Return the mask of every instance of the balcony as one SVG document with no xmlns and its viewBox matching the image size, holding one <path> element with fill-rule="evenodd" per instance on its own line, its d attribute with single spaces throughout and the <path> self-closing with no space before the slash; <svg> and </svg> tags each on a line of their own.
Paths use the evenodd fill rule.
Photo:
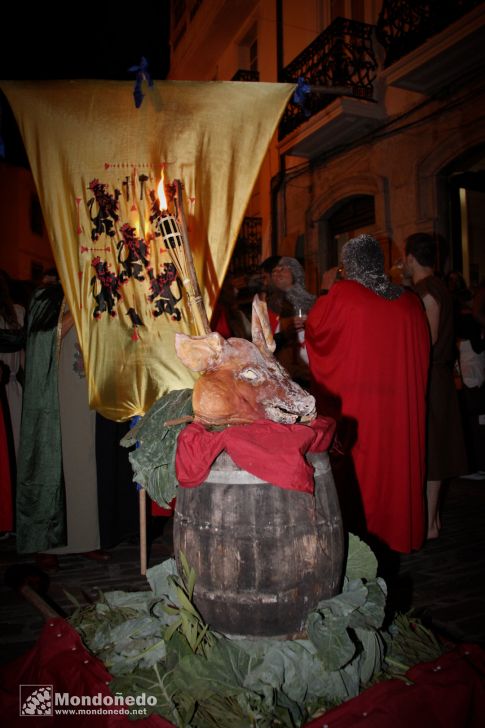
<svg viewBox="0 0 485 728">
<path fill-rule="evenodd" d="M 483 63 L 483 47 L 485 43 L 485 7 L 481 0 L 424 0 L 418 3 L 412 0 L 384 0 L 375 35 L 386 52 L 384 75 L 389 85 L 429 95 L 458 78 L 470 74 Z"/>
<path fill-rule="evenodd" d="M 382 122 L 383 112 L 379 105 L 374 102 L 374 82 L 377 72 L 377 64 L 372 43 L 373 26 L 343 18 L 338 18 L 283 70 L 282 80 L 295 83 L 301 78 L 311 88 L 303 107 L 292 102 L 288 106 L 280 124 L 279 135 L 281 153 L 287 153 L 311 158 L 339 144 L 352 141 Z"/>
</svg>

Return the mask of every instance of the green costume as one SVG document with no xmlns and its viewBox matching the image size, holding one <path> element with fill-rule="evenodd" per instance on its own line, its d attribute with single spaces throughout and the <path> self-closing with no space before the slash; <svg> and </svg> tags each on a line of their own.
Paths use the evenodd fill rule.
<svg viewBox="0 0 485 728">
<path fill-rule="evenodd" d="M 18 468 L 16 526 L 18 553 L 27 553 L 43 551 L 66 544 L 65 494 L 63 481 L 58 386 L 58 370 L 60 339 L 60 322 L 63 297 L 61 286 L 49 286 L 34 293 L 28 315 L 25 376 Z"/>
</svg>

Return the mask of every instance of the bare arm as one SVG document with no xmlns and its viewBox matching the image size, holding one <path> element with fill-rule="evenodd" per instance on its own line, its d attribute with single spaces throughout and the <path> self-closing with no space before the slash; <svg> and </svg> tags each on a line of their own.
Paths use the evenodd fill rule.
<svg viewBox="0 0 485 728">
<path fill-rule="evenodd" d="M 69 311 L 64 314 L 62 321 L 61 330 L 61 338 L 63 338 L 73 326 L 74 322 L 72 315 L 70 311 Z"/>
<path fill-rule="evenodd" d="M 430 294 L 426 294 L 422 299 L 430 328 L 431 338 L 431 342 L 433 345 L 436 343 L 438 336 L 440 316 L 440 307 L 438 303 Z"/>
</svg>

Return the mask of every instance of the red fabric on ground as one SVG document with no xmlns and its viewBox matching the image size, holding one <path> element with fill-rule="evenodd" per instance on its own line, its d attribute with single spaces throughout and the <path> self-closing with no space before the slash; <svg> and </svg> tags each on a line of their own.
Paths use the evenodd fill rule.
<svg viewBox="0 0 485 728">
<path fill-rule="evenodd" d="M 366 690 L 356 697 L 306 724 L 304 728 L 360 728 L 408 728 L 412 726 L 419 728 L 482 728 L 485 708 L 485 651 L 477 645 L 459 645 L 452 651 L 431 662 L 419 664 L 408 671 L 407 675 L 414 684 L 409 685 L 398 679 L 381 682 Z"/>
<path fill-rule="evenodd" d="M 91 655 L 84 647 L 77 632 L 63 619 L 58 618 L 47 621 L 38 641 L 28 653 L 0 669 L 0 700 L 2 724 L 11 728 L 49 728 L 56 726 L 74 725 L 78 728 L 132 728 L 136 725 L 142 728 L 172 728 L 171 723 L 156 715 L 141 719 L 135 723 L 129 720 L 127 716 L 114 714 L 108 715 L 62 715 L 58 713 L 51 716 L 20 716 L 20 685 L 33 686 L 52 685 L 54 692 L 67 693 L 71 696 L 94 696 L 100 693 L 104 696 L 111 695 L 108 685 L 112 678 L 101 661 Z M 101 706 L 105 710 L 109 710 L 109 706 Z M 113 710 L 120 707 L 114 705 Z"/>
<path fill-rule="evenodd" d="M 312 467 L 304 458 L 305 452 L 325 452 L 330 446 L 335 428 L 335 422 L 329 418 L 319 418 L 308 425 L 297 424 L 293 425 L 281 424 L 266 420 L 260 420 L 250 424 L 228 427 L 221 431 L 209 431 L 199 423 L 191 423 L 180 433 L 177 444 L 176 463 L 177 479 L 182 487 L 195 487 L 204 482 L 216 457 L 225 449 L 239 467 L 265 481 L 283 488 L 313 493 L 314 484 Z"/>
<path fill-rule="evenodd" d="M 416 295 L 407 291 L 393 301 L 382 298 L 355 281 L 336 282 L 327 295 L 320 297 L 309 313 L 306 323 L 305 336 L 318 412 L 337 419 L 337 434 L 346 452 L 350 452 L 358 486 L 354 498 L 361 496 L 368 532 L 378 537 L 394 550 L 408 552 L 421 547 L 424 535 L 425 425 L 425 398 L 429 360 L 429 329 L 422 304 Z M 338 474 L 334 469 L 334 475 L 339 489 Z M 349 488 L 349 476 L 347 472 L 345 486 Z"/>
<path fill-rule="evenodd" d="M 477 645 L 460 645 L 433 662 L 418 664 L 407 673 L 414 684 L 408 685 L 400 680 L 384 681 L 368 689 L 356 697 L 306 724 L 305 728 L 359 728 L 407 728 L 411 726 L 431 728 L 446 728 L 452 727 L 481 728 L 485 711 L 485 651 Z M 0 690 L 2 723 L 10 728 L 50 728 L 54 726 L 72 725 L 80 728 L 174 728 L 171 723 L 156 715 L 134 722 L 129 721 L 127 717 L 116 715 L 58 715 L 27 718 L 19 715 L 19 685 L 52 685 L 54 691 L 77 696 L 102 694 L 109 695 L 107 683 L 112 679 L 102 663 L 87 652 L 75 630 L 64 619 L 57 618 L 47 622 L 36 645 L 25 655 L 0 669 Z"/>
</svg>

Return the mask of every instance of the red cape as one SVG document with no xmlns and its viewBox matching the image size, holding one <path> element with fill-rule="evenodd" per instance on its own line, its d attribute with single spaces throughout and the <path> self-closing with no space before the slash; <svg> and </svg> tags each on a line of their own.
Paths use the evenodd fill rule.
<svg viewBox="0 0 485 728">
<path fill-rule="evenodd" d="M 424 536 L 425 426 L 425 402 L 430 350 L 428 323 L 421 302 L 414 293 L 407 291 L 394 301 L 382 298 L 355 281 L 341 281 L 334 285 L 327 296 L 320 297 L 308 315 L 305 335 L 318 411 L 337 420 L 337 430 L 345 451 L 350 453 L 359 493 L 367 530 L 394 550 L 406 553 L 421 546 Z M 351 488 L 348 475 L 344 487 Z"/>
</svg>

